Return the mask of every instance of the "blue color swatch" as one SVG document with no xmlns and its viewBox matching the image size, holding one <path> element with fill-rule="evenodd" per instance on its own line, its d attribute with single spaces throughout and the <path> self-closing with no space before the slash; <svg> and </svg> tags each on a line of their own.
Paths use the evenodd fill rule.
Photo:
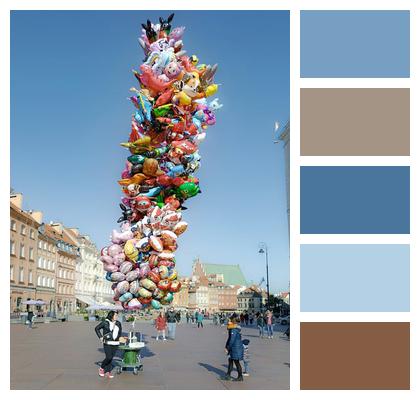
<svg viewBox="0 0 420 400">
<path fill-rule="evenodd" d="M 301 234 L 410 234 L 410 167 L 346 167 L 304 167 L 300 169 L 301 174 L 300 179 Z"/>
<path fill-rule="evenodd" d="M 410 312 L 410 250 L 409 245 L 381 244 L 358 244 L 354 245 L 344 244 L 330 244 L 312 245 L 301 245 L 301 269 L 300 273 L 301 289 L 301 312 Z"/>
<path fill-rule="evenodd" d="M 410 76 L 410 11 L 372 11 L 301 11 L 300 23 L 301 35 L 301 78 L 320 77 L 330 78 L 339 77 L 371 77 L 375 78 L 394 77 L 406 78 Z"/>
</svg>

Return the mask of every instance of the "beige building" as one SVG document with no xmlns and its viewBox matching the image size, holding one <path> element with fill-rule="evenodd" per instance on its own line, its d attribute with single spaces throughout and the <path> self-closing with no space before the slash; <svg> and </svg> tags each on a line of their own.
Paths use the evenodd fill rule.
<svg viewBox="0 0 420 400">
<path fill-rule="evenodd" d="M 74 313 L 76 310 L 75 283 L 76 275 L 76 264 L 79 256 L 77 243 L 74 242 L 66 232 L 62 224 L 53 222 L 45 226 L 52 236 L 53 235 L 56 241 L 57 251 L 56 282 L 56 311 L 58 316 Z"/>
<path fill-rule="evenodd" d="M 267 297 L 267 293 L 257 286 L 254 285 L 249 287 L 244 290 L 240 291 L 241 292 L 237 295 L 238 303 L 238 311 L 243 312 L 245 311 L 250 312 L 260 312 L 264 310 L 264 305 L 266 301 Z"/>
<path fill-rule="evenodd" d="M 172 304 L 174 308 L 181 309 L 187 309 L 189 305 L 189 288 L 190 282 L 188 278 L 183 278 L 179 279 L 182 285 L 181 288 L 179 292 L 174 293 L 174 298 Z"/>
<path fill-rule="evenodd" d="M 39 237 L 37 250 L 38 254 L 37 265 L 37 281 L 36 285 L 37 289 L 38 299 L 43 300 L 46 304 L 38 308 L 43 311 L 49 314 L 55 314 L 57 309 L 56 304 L 56 279 L 57 257 L 56 236 L 54 231 L 49 226 L 48 230 L 43 223 L 38 230 L 38 237 Z"/>
<path fill-rule="evenodd" d="M 77 261 L 76 266 L 75 295 L 78 310 L 93 304 L 100 304 L 106 302 L 112 302 L 113 294 L 111 287 L 111 282 L 104 279 L 103 263 L 99 260 L 100 254 L 96 246 L 88 235 L 82 235 L 77 228 L 64 228 L 69 237 L 77 244 L 80 256 Z"/>
<path fill-rule="evenodd" d="M 38 239 L 38 228 L 40 224 L 34 217 L 38 217 L 38 213 L 34 212 L 27 212 L 22 209 L 23 201 L 23 194 L 12 194 L 10 197 L 10 312 L 26 311 L 27 307 L 22 304 L 24 301 L 37 299 L 36 285 L 37 273 L 36 267 Z"/>
</svg>

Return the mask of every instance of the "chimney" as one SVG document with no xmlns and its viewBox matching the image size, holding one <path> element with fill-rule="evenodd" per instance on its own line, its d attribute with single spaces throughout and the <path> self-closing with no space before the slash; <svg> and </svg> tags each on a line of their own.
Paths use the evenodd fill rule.
<svg viewBox="0 0 420 400">
<path fill-rule="evenodd" d="M 63 225 L 60 223 L 51 221 L 50 226 L 51 224 L 51 226 L 55 231 L 61 235 L 62 235 L 63 231 Z"/>
<path fill-rule="evenodd" d="M 21 210 L 22 210 L 23 200 L 23 194 L 19 193 L 14 194 L 10 195 L 10 202 L 12 203 Z"/>
<path fill-rule="evenodd" d="M 41 211 L 34 211 L 30 210 L 29 213 L 39 224 L 42 224 L 43 214 Z"/>
</svg>

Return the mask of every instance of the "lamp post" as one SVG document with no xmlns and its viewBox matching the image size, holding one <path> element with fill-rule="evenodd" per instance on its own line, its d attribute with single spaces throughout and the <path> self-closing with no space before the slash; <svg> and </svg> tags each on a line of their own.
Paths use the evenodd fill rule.
<svg viewBox="0 0 420 400">
<path fill-rule="evenodd" d="M 267 295 L 267 309 L 269 309 L 269 298 L 270 294 L 269 289 L 269 273 L 268 254 L 268 247 L 266 243 L 262 242 L 259 246 L 260 247 L 259 252 L 260 254 L 264 254 L 265 252 L 266 258 L 266 277 Z"/>
</svg>

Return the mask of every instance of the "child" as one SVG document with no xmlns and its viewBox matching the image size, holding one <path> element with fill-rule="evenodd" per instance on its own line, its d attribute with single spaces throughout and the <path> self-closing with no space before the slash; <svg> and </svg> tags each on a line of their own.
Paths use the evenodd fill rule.
<svg viewBox="0 0 420 400">
<path fill-rule="evenodd" d="M 249 364 L 250 360 L 249 351 L 249 345 L 250 341 L 249 339 L 246 339 L 242 340 L 244 351 L 243 362 L 244 360 L 244 371 L 243 376 L 249 376 Z"/>
<path fill-rule="evenodd" d="M 222 378 L 224 380 L 233 381 L 243 381 L 242 367 L 240 361 L 243 360 L 243 347 L 241 333 L 241 329 L 239 325 L 240 319 L 234 314 L 229 318 L 228 329 L 228 339 L 225 346 L 226 353 L 229 355 L 228 366 L 228 370 L 226 376 Z M 238 377 L 234 379 L 230 376 L 233 369 L 234 363 L 238 373 Z"/>
<path fill-rule="evenodd" d="M 159 314 L 155 321 L 155 326 L 157 330 L 156 340 L 159 340 L 159 335 L 161 334 L 164 341 L 166 341 L 165 333 L 167 324 L 166 319 L 162 312 L 159 312 Z"/>
</svg>

